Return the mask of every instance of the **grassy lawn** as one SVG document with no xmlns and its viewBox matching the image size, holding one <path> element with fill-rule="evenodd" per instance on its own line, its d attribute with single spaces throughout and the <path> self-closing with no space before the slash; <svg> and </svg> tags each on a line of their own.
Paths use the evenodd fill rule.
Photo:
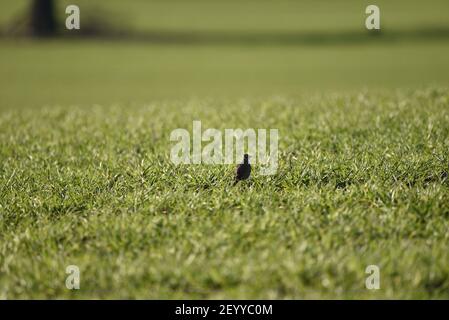
<svg viewBox="0 0 449 320">
<path fill-rule="evenodd" d="M 0 41 L 0 96 L 0 109 L 38 107 L 45 105 L 101 105 L 145 103 L 155 100 L 182 99 L 193 97 L 219 97 L 223 98 L 246 97 L 267 98 L 274 95 L 307 95 L 329 91 L 355 92 L 364 89 L 420 88 L 435 85 L 449 85 L 449 63 L 449 42 L 431 41 L 427 42 L 377 43 L 347 45 L 341 44 L 319 46 L 231 45 L 154 45 L 89 40 L 85 41 L 22 42 Z"/>
<path fill-rule="evenodd" d="M 324 44 L 248 43 L 152 44 L 136 41 L 117 41 L 93 39 L 19 40 L 0 38 L 0 298 L 423 298 L 449 299 L 449 44 L 444 35 L 436 38 L 417 37 L 394 41 L 379 39 L 350 43 L 339 41 Z M 100 6 L 106 12 L 122 12 L 123 25 L 141 31 L 256 32 L 346 32 L 363 27 L 363 4 L 350 0 L 344 10 L 335 1 L 313 2 L 282 1 L 276 6 L 262 0 L 254 11 L 254 2 L 174 1 L 134 1 L 124 8 L 123 1 L 111 0 Z M 170 161 L 170 132 L 177 128 L 191 129 L 193 120 L 201 120 L 204 128 L 279 128 L 279 169 L 274 176 L 260 176 L 256 167 L 250 180 L 232 187 L 235 165 L 208 165 L 174 166 Z M 417 28 L 447 28 L 447 1 L 435 1 L 433 6 L 416 1 L 377 1 L 387 9 L 384 18 L 386 29 L 412 33 Z M 375 264 L 381 268 L 381 290 L 365 290 L 365 267 Z M 0 27 L 26 6 L 25 1 L 11 1 L 0 4 Z M 71 291 L 65 287 L 67 265 L 78 265 L 81 272 L 81 290 Z"/>
<path fill-rule="evenodd" d="M 0 119 L 0 213 L 0 295 L 4 298 L 46 297 L 87 298 L 315 298 L 319 297 L 448 298 L 449 276 L 448 258 L 449 222 L 448 164 L 449 132 L 449 90 L 436 88 L 424 90 L 399 90 L 395 92 L 321 95 L 291 99 L 287 98 L 226 100 L 182 100 L 137 106 L 58 107 L 4 111 Z M 169 161 L 169 132 L 178 127 L 190 129 L 194 119 L 202 119 L 204 127 L 227 128 L 280 128 L 280 167 L 276 175 L 269 177 L 255 175 L 251 181 L 232 188 L 233 166 L 174 166 Z M 370 264 L 380 265 L 382 289 L 374 293 L 364 289 L 364 268 Z M 81 290 L 75 292 L 65 289 L 65 266 L 77 264 L 82 271 Z M 239 110 L 252 117 L 240 117 Z"/>
</svg>

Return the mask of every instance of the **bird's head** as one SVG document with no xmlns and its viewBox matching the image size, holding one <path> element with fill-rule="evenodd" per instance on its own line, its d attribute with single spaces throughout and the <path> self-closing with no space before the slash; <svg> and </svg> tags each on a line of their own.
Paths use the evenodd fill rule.
<svg viewBox="0 0 449 320">
<path fill-rule="evenodd" d="M 251 157 L 247 154 L 244 154 L 244 162 L 245 164 L 249 163 L 249 158 Z"/>
</svg>

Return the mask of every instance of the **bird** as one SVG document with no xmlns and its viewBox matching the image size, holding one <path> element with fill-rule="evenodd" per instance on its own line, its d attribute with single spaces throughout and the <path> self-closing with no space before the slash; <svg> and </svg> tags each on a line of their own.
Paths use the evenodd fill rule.
<svg viewBox="0 0 449 320">
<path fill-rule="evenodd" d="M 249 156 L 248 154 L 244 154 L 244 156 L 243 163 L 239 164 L 237 167 L 234 184 L 235 185 L 241 180 L 245 180 L 249 178 L 250 176 L 251 170 L 251 166 L 249 162 Z"/>
</svg>

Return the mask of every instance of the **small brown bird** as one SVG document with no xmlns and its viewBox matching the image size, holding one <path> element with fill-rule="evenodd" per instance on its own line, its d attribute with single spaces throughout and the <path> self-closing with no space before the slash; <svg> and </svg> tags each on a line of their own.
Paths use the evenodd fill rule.
<svg viewBox="0 0 449 320">
<path fill-rule="evenodd" d="M 236 173 L 234 185 L 235 185 L 241 180 L 245 180 L 249 178 L 250 176 L 251 170 L 251 166 L 249 162 L 249 156 L 248 154 L 244 154 L 244 156 L 243 163 L 239 164 L 237 168 Z"/>
</svg>

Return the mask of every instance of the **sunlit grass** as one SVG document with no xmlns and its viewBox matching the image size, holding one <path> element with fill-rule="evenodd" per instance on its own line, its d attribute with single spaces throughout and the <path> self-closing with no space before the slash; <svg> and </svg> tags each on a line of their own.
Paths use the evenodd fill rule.
<svg viewBox="0 0 449 320">
<path fill-rule="evenodd" d="M 449 191 L 449 91 L 443 87 L 423 90 L 363 91 L 357 94 L 332 94 L 254 99 L 180 99 L 140 105 L 68 106 L 2 111 L 0 118 L 0 296 L 4 298 L 292 298 L 448 298 L 449 278 Z M 256 169 L 251 180 L 232 187 L 234 166 L 175 166 L 170 163 L 170 132 L 177 127 L 191 129 L 192 120 L 201 120 L 204 127 L 227 128 L 278 128 L 280 132 L 280 164 L 276 176 L 259 176 Z M 379 265 L 381 272 L 381 290 L 372 292 L 365 289 L 365 267 L 371 264 Z M 65 288 L 65 267 L 74 264 L 81 268 L 81 290 L 74 292 Z"/>
</svg>

